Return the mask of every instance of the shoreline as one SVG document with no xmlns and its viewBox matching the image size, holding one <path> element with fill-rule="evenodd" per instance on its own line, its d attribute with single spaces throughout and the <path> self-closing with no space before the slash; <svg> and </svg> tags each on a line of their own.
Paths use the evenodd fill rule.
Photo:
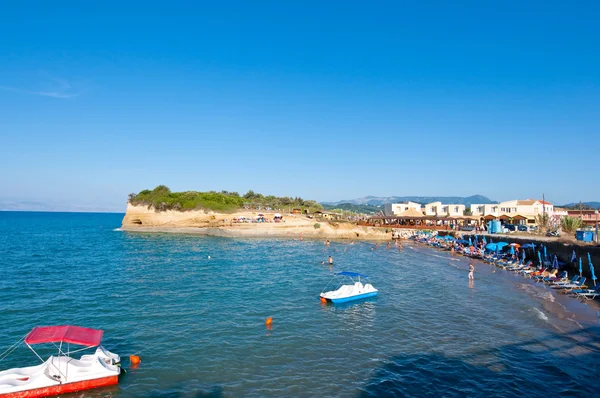
<svg viewBox="0 0 600 398">
<path fill-rule="evenodd" d="M 283 238 L 296 240 L 301 238 L 304 239 L 316 239 L 320 240 L 324 239 L 349 241 L 353 240 L 358 241 L 391 241 L 391 233 L 385 233 L 384 231 L 344 230 L 332 233 L 321 230 L 315 230 L 313 231 L 302 228 L 294 227 L 288 229 L 282 228 L 254 228 L 232 227 L 201 227 L 179 226 L 152 226 L 148 227 L 140 226 L 130 226 L 122 225 L 119 230 L 126 232 L 143 233 L 160 233 L 183 234 L 235 238 Z"/>
</svg>

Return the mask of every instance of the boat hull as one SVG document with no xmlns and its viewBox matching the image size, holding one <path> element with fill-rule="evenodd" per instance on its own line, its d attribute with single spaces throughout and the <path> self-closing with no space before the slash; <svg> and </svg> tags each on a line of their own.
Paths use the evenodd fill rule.
<svg viewBox="0 0 600 398">
<path fill-rule="evenodd" d="M 350 296 L 349 297 L 337 298 L 327 299 L 327 300 L 332 302 L 333 303 L 343 303 L 367 298 L 377 296 L 378 292 L 374 291 L 375 292 L 369 292 L 361 294 Z"/>
<path fill-rule="evenodd" d="M 91 379 L 45 387 L 36 388 L 22 391 L 0 394 L 0 398 L 22 398 L 45 397 L 58 395 L 75 392 L 118 384 L 118 375 L 114 375 L 95 379 Z"/>
</svg>

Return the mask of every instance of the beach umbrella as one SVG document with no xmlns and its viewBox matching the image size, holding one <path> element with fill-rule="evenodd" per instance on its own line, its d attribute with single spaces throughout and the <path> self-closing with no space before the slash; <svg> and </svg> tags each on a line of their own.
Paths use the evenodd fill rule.
<svg viewBox="0 0 600 398">
<path fill-rule="evenodd" d="M 579 261 L 579 269 L 580 277 L 582 277 L 582 260 L 580 256 Z"/>
<path fill-rule="evenodd" d="M 472 246 L 472 241 L 470 235 L 469 237 L 469 242 L 468 240 L 469 246 Z"/>
<path fill-rule="evenodd" d="M 538 249 L 538 252 L 537 250 L 538 258 L 540 265 L 541 266 L 543 265 L 540 251 Z"/>
<path fill-rule="evenodd" d="M 558 268 L 558 263 L 557 256 L 555 255 L 553 260 L 552 267 L 554 268 Z"/>
<path fill-rule="evenodd" d="M 504 242 L 500 242 L 496 244 L 498 245 L 500 250 L 503 250 L 504 247 L 508 246 L 508 243 Z"/>
<path fill-rule="evenodd" d="M 478 243 L 478 239 L 477 235 L 475 235 L 474 240 L 475 245 L 479 244 Z"/>
<path fill-rule="evenodd" d="M 594 282 L 594 286 L 596 286 L 596 279 L 597 279 L 594 272 L 594 269 L 589 252 L 588 253 L 588 261 L 590 268 L 591 275 Z"/>
<path fill-rule="evenodd" d="M 544 245 L 542 245 L 543 251 L 543 258 L 546 259 L 547 257 L 546 246 Z"/>
<path fill-rule="evenodd" d="M 514 246 L 511 245 L 510 248 L 510 255 L 514 255 L 515 253 Z"/>
<path fill-rule="evenodd" d="M 485 236 L 481 239 L 483 240 L 483 244 L 486 245 L 487 245 L 487 241 L 485 237 Z"/>
<path fill-rule="evenodd" d="M 576 255 L 575 250 L 573 250 L 572 253 L 571 262 L 574 263 L 575 263 L 577 258 Z"/>
</svg>

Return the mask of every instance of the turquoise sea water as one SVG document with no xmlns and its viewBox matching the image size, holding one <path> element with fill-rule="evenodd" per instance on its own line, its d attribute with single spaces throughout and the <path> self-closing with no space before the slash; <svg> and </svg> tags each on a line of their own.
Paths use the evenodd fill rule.
<svg viewBox="0 0 600 398">
<path fill-rule="evenodd" d="M 0 352 L 7 348 L 37 325 L 70 324 L 105 329 L 104 346 L 124 357 L 123 365 L 128 371 L 117 386 L 83 393 L 74 396 L 344 396 L 592 396 L 600 383 L 599 320 L 596 309 L 483 263 L 477 263 L 474 283 L 467 282 L 467 262 L 426 247 L 405 245 L 401 251 L 383 246 L 371 251 L 373 244 L 333 242 L 328 249 L 321 241 L 264 239 L 230 239 L 196 236 L 118 232 L 122 214 L 89 214 L 0 212 Z M 322 305 L 317 298 L 334 271 L 349 270 L 368 274 L 381 295 L 374 300 L 340 306 Z M 0 369 L 36 364 L 37 358 L 23 346 L 0 364 Z M 127 357 L 138 353 L 143 363 L 132 370 Z M 330 255 L 335 259 L 333 269 L 320 263 Z M 274 317 L 271 331 L 265 327 L 265 318 Z"/>
</svg>

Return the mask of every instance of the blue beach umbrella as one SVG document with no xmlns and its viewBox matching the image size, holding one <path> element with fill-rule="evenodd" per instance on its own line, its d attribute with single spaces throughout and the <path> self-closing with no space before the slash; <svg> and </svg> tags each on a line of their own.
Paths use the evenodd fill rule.
<svg viewBox="0 0 600 398">
<path fill-rule="evenodd" d="M 580 277 L 582 277 L 582 259 L 580 256 L 579 261 L 579 269 Z"/>
<path fill-rule="evenodd" d="M 594 286 L 596 286 L 596 279 L 597 279 L 594 272 L 594 269 L 589 252 L 588 253 L 588 262 L 589 264 L 592 277 L 592 279 L 594 282 Z"/>
<path fill-rule="evenodd" d="M 558 268 L 558 262 L 557 257 L 555 254 L 552 264 L 552 268 Z"/>
<path fill-rule="evenodd" d="M 514 246 L 511 245 L 510 248 L 510 255 L 514 255 L 515 253 Z"/>
<path fill-rule="evenodd" d="M 547 258 L 546 247 L 545 245 L 541 245 L 543 246 L 544 259 L 545 259 Z"/>
<path fill-rule="evenodd" d="M 478 243 L 478 238 L 476 234 L 474 240 L 475 245 L 479 244 Z"/>
<path fill-rule="evenodd" d="M 540 263 L 540 265 L 541 267 L 543 263 L 542 262 L 541 254 L 540 251 L 537 251 L 539 263 Z"/>
<path fill-rule="evenodd" d="M 571 262 L 574 263 L 575 263 L 577 258 L 576 255 L 575 250 L 573 250 L 572 253 Z"/>
<path fill-rule="evenodd" d="M 472 241 L 470 235 L 469 237 L 469 242 L 468 240 L 469 246 L 472 246 Z"/>
<path fill-rule="evenodd" d="M 485 237 L 485 235 L 482 239 L 484 245 L 487 245 L 487 241 Z"/>
</svg>

